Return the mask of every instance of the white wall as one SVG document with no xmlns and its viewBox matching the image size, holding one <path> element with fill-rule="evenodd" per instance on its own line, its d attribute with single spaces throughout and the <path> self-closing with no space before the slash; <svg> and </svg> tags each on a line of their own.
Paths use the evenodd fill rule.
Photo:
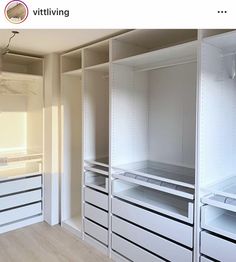
<svg viewBox="0 0 236 262">
<path fill-rule="evenodd" d="M 149 160 L 194 168 L 195 164 L 195 143 L 196 101 L 197 67 L 196 63 L 189 63 L 187 64 L 164 68 L 150 71 L 149 102 Z"/>
</svg>

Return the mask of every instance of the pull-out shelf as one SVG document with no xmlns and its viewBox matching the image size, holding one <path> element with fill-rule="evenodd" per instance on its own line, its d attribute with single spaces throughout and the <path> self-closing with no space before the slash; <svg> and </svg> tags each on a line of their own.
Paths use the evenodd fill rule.
<svg viewBox="0 0 236 262">
<path fill-rule="evenodd" d="M 136 177 L 138 179 L 143 180 L 149 179 L 149 182 L 154 183 L 155 180 L 157 185 L 159 185 L 159 183 L 164 182 L 172 184 L 172 187 L 176 185 L 177 186 L 193 189 L 195 188 L 195 184 L 194 169 L 189 168 L 170 165 L 148 161 L 142 161 L 138 162 L 129 164 L 118 167 L 114 167 L 113 171 L 113 175 L 120 175 L 123 173 L 133 174 L 133 177 Z"/>
<path fill-rule="evenodd" d="M 228 211 L 224 209 L 219 208 L 207 205 L 201 207 L 201 226 L 202 228 L 221 235 L 230 238 L 234 240 L 236 240 L 236 213 L 234 212 Z"/>
<path fill-rule="evenodd" d="M 85 174 L 85 185 L 93 188 L 103 192 L 108 193 L 108 177 L 104 176 L 99 173 L 88 171 L 86 171 Z"/>
<path fill-rule="evenodd" d="M 108 176 L 109 169 L 108 167 L 95 164 L 91 164 L 89 165 L 85 165 L 85 172 L 88 171 L 94 172 Z"/>
<path fill-rule="evenodd" d="M 116 197 L 130 202 L 158 212 L 191 224 L 193 223 L 193 201 L 189 200 L 176 196 L 161 192 L 159 192 L 156 190 L 124 181 L 117 179 L 113 181 L 113 195 Z"/>
<path fill-rule="evenodd" d="M 220 195 L 211 194 L 206 196 L 201 199 L 202 203 L 217 207 L 228 210 L 234 212 L 236 212 L 236 199 Z"/>
<path fill-rule="evenodd" d="M 120 179 L 140 185 L 155 189 L 160 191 L 179 196 L 185 198 L 193 200 L 194 198 L 194 189 L 193 189 L 186 187 L 173 183 L 163 181 L 162 178 L 160 181 L 157 176 L 155 179 L 147 177 L 144 175 L 138 175 L 132 172 L 119 172 L 121 173 L 116 173 L 112 176 Z"/>
</svg>

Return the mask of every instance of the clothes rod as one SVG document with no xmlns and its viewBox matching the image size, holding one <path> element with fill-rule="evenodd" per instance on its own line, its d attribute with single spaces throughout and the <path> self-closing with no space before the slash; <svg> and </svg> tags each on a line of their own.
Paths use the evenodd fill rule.
<svg viewBox="0 0 236 262">
<path fill-rule="evenodd" d="M 137 69 L 133 71 L 138 72 L 153 70 L 163 68 L 171 67 L 179 65 L 187 64 L 190 63 L 197 62 L 197 59 L 193 59 L 189 60 L 180 62 L 172 63 L 164 65 L 159 66 L 155 66 L 155 65 L 141 69 Z"/>
</svg>

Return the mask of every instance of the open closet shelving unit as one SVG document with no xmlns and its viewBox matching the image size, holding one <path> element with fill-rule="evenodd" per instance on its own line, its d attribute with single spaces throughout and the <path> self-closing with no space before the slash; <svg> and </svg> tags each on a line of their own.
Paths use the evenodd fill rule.
<svg viewBox="0 0 236 262">
<path fill-rule="evenodd" d="M 236 161 L 236 132 L 235 116 L 236 108 L 236 84 L 235 75 L 236 69 L 235 65 L 236 61 L 236 32 L 233 31 L 218 35 L 204 38 L 201 44 L 201 71 L 200 94 L 200 104 L 199 143 L 201 147 L 201 154 L 199 160 L 199 175 L 198 180 L 201 202 L 199 206 L 201 210 L 200 215 L 201 226 L 200 239 L 201 243 L 200 252 L 211 260 L 224 261 L 230 262 L 235 260 L 236 246 L 235 242 L 236 238 Z M 219 251 L 224 249 L 224 253 Z"/>
<path fill-rule="evenodd" d="M 2 67 L 2 71 L 0 75 L 0 124 L 1 130 L 0 149 L 0 233 L 1 233 L 38 222 L 43 221 L 43 117 L 43 108 L 44 104 L 43 99 L 44 88 L 43 87 L 43 58 L 11 53 L 8 53 L 3 56 Z"/>
<path fill-rule="evenodd" d="M 176 30 L 148 30 L 133 30 L 79 49 L 63 54 L 61 59 L 62 77 L 62 134 L 63 139 L 62 162 L 62 224 L 79 236 L 117 261 L 157 261 L 186 262 L 233 261 L 236 253 L 235 240 L 236 187 L 235 182 L 236 115 L 235 60 L 236 32 L 232 30 Z M 76 216 L 80 217 L 77 224 L 70 224 Z"/>
<path fill-rule="evenodd" d="M 193 225 L 195 189 L 195 129 L 197 74 L 197 30 L 191 30 L 137 30 L 113 39 L 112 45 L 111 106 L 111 162 L 112 184 L 112 256 L 116 259 L 121 255 L 133 261 L 141 261 L 144 256 L 151 256 L 150 261 L 192 261 L 193 235 Z M 184 240 L 176 231 L 175 227 L 186 232 Z M 125 247 L 128 242 L 130 247 L 128 253 Z M 150 221 L 152 226 L 147 225 Z M 161 227 L 166 228 L 160 231 Z M 125 209 L 126 213 L 121 211 Z"/>
<path fill-rule="evenodd" d="M 115 259 L 133 260 L 146 257 L 154 261 L 172 260 L 170 253 L 150 245 L 145 246 L 145 241 L 131 238 L 138 235 L 166 246 L 173 251 L 180 252 L 178 261 L 191 261 L 193 244 L 193 215 L 195 192 L 195 124 L 197 60 L 197 30 L 135 30 L 119 36 L 90 45 L 80 49 L 63 54 L 61 58 L 62 78 L 63 151 L 62 202 L 62 225 L 66 227 L 77 213 L 81 219 L 81 224 L 71 230 Z M 75 151 L 76 139 L 83 138 L 82 151 Z M 73 91 L 72 102 L 68 97 L 69 90 Z M 184 237 L 169 228 L 186 233 Z M 78 115 L 80 103 L 83 105 L 82 114 Z M 142 216 L 152 220 L 150 226 Z M 164 222 L 167 228 L 159 229 Z M 169 121 L 165 121 L 165 116 L 171 117 Z M 72 169 L 72 158 L 76 163 Z M 82 135 L 77 127 L 82 127 Z M 127 233 L 122 229 L 127 227 Z M 129 255 L 126 246 L 129 247 Z"/>
<path fill-rule="evenodd" d="M 62 148 L 62 156 L 61 154 L 62 163 L 61 194 L 61 209 L 62 211 L 61 216 L 62 226 L 63 226 L 77 235 L 81 237 L 82 227 L 82 173 L 81 169 L 82 163 L 82 118 L 81 114 L 82 110 L 82 79 L 83 75 L 82 60 L 82 50 L 81 49 L 64 54 L 61 58 L 61 106 Z"/>
</svg>

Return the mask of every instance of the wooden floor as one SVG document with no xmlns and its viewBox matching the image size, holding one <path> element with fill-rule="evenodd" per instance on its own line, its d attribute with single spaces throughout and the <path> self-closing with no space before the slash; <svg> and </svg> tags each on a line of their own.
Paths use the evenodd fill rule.
<svg viewBox="0 0 236 262">
<path fill-rule="evenodd" d="M 3 262 L 74 262 L 106 262 L 111 261 L 105 256 L 74 236 L 67 232 L 59 226 L 51 227 L 45 223 L 40 223 L 0 235 L 0 261 Z"/>
</svg>

